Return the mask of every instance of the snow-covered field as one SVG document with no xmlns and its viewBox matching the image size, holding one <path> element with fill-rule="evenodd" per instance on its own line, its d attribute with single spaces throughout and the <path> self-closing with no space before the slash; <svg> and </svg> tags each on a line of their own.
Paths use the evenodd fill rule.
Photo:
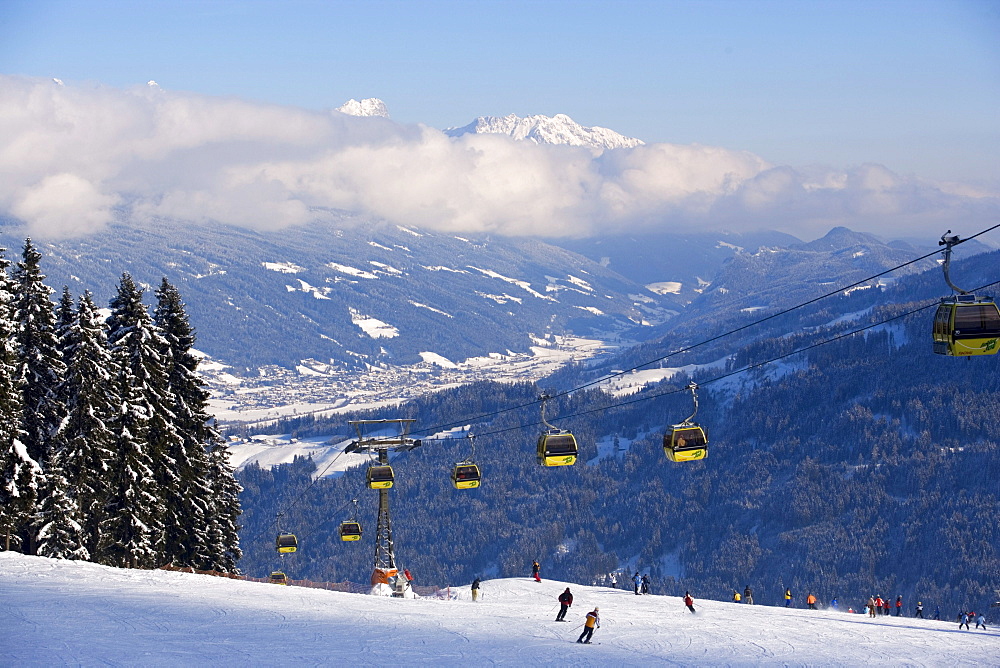
<svg viewBox="0 0 1000 668">
<path fill-rule="evenodd" d="M 956 623 L 779 608 L 696 600 L 697 615 L 691 615 L 677 597 L 637 596 L 628 591 L 569 585 L 576 598 L 564 624 L 555 622 L 557 596 L 567 583 L 510 578 L 483 582 L 480 602 L 471 602 L 467 583 L 456 589 L 456 600 L 397 599 L 240 581 L 174 572 L 127 570 L 0 552 L 0 666 L 104 665 L 141 666 L 232 665 L 539 665 L 618 666 L 628 665 L 993 666 L 1000 664 L 1000 634 L 996 629 L 960 631 Z M 590 646 L 575 644 L 585 612 L 599 605 L 602 624 Z"/>
</svg>

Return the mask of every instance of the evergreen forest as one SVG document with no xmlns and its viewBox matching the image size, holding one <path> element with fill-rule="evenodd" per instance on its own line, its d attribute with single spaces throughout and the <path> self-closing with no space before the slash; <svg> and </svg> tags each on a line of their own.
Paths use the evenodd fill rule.
<svg viewBox="0 0 1000 668">
<path fill-rule="evenodd" d="M 118 567 L 149 568 L 170 565 L 234 573 L 241 555 L 239 543 L 240 488 L 229 465 L 227 448 L 207 411 L 208 393 L 196 372 L 198 361 L 193 352 L 194 333 L 178 291 L 165 278 L 155 292 L 156 301 L 152 314 L 143 302 L 144 290 L 124 273 L 104 318 L 87 290 L 76 299 L 65 287 L 57 304 L 41 270 L 41 255 L 30 239 L 25 242 L 20 260 L 12 265 L 0 252 L 0 495 L 0 548 L 54 558 L 86 560 Z"/>
</svg>

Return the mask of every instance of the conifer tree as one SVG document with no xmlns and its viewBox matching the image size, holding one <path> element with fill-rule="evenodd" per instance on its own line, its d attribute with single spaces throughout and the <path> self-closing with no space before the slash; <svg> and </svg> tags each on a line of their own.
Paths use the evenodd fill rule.
<svg viewBox="0 0 1000 668">
<path fill-rule="evenodd" d="M 22 427 L 24 431 L 24 442 L 29 456 L 36 462 L 47 461 L 51 450 L 57 449 L 56 441 L 66 409 L 58 398 L 58 389 L 65 367 L 61 359 L 55 328 L 54 308 L 50 298 L 53 290 L 45 285 L 40 268 L 41 255 L 28 238 L 24 244 L 21 262 L 17 263 L 13 275 L 15 295 L 15 329 L 14 336 L 18 349 L 18 380 L 22 398 Z"/>
<path fill-rule="evenodd" d="M 163 345 L 142 302 L 142 292 L 127 273 L 122 276 L 117 293 L 110 303 L 111 313 L 108 319 L 108 341 L 117 374 L 115 389 L 120 399 L 112 430 L 115 438 L 110 490 L 99 550 L 103 562 L 126 567 L 153 567 L 162 557 L 164 504 L 162 495 L 176 490 L 162 485 L 163 478 L 154 475 L 154 469 L 172 475 L 172 462 L 167 461 L 155 423 L 163 401 L 164 373 L 159 352 Z"/>
<path fill-rule="evenodd" d="M 163 340 L 162 357 L 165 366 L 169 414 L 177 437 L 167 439 L 168 457 L 174 464 L 177 480 L 177 494 L 166 495 L 165 542 L 165 558 L 175 564 L 209 568 L 211 560 L 207 529 L 213 503 L 209 477 L 208 444 L 217 436 L 208 423 L 207 403 L 209 395 L 196 371 L 198 361 L 192 352 L 194 333 L 187 316 L 179 292 L 164 278 L 156 292 L 157 304 L 153 319 Z"/>
<path fill-rule="evenodd" d="M 88 560 L 90 555 L 83 543 L 84 537 L 84 529 L 80 521 L 80 512 L 75 500 L 70 496 L 67 482 L 63 474 L 59 452 L 53 451 L 46 463 L 44 479 L 41 487 L 40 500 L 34 520 L 37 544 L 37 555 L 45 557 L 63 559 Z"/>
<path fill-rule="evenodd" d="M 233 475 L 233 469 L 229 462 L 229 450 L 224 441 L 217 437 L 212 444 L 210 452 L 210 470 L 209 475 L 210 485 L 214 495 L 214 505 L 209 524 L 209 534 L 212 538 L 211 547 L 211 562 L 208 569 L 224 572 L 238 572 L 237 563 L 242 558 L 242 551 L 239 545 L 239 517 L 241 513 L 240 498 L 242 487 Z"/>
<path fill-rule="evenodd" d="M 10 542 L 22 540 L 18 535 L 29 519 L 36 497 L 41 475 L 41 466 L 29 455 L 24 443 L 24 434 L 21 423 L 23 417 L 22 398 L 18 380 L 18 351 L 15 339 L 14 306 L 13 286 L 7 272 L 10 263 L 3 255 L 4 249 L 0 249 L 0 547 L 7 549 L 11 547 L 24 547 Z"/>
<path fill-rule="evenodd" d="M 61 468 L 79 508 L 84 531 L 84 544 L 93 559 L 100 561 L 99 551 L 101 524 L 105 518 L 105 509 L 108 493 L 107 487 L 113 457 L 112 446 L 117 441 L 111 427 L 119 407 L 116 385 L 117 378 L 102 319 L 89 292 L 84 292 L 69 326 L 60 326 L 60 341 L 67 367 L 61 394 L 67 409 L 65 436 L 66 448 L 61 461 Z M 62 324 L 65 304 L 60 304 L 59 315 Z"/>
</svg>

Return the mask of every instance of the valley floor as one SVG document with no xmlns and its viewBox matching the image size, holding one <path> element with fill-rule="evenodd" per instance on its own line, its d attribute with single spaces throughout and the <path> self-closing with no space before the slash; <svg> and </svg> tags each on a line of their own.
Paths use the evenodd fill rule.
<svg viewBox="0 0 1000 668">
<path fill-rule="evenodd" d="M 526 578 L 484 581 L 480 601 L 472 603 L 468 585 L 453 589 L 455 599 L 396 599 L 232 580 L 176 572 L 128 570 L 0 552 L 0 666 L 88 665 L 259 665 L 263 664 L 386 665 L 650 665 L 973 666 L 998 665 L 999 630 L 959 631 L 957 623 L 901 618 L 868 618 L 860 614 L 780 608 L 696 600 L 697 615 L 691 615 L 677 597 L 634 596 L 631 592 L 548 581 L 539 584 Z M 587 610 L 600 606 L 601 624 L 589 646 L 574 643 Z M 565 623 L 556 623 L 556 596 L 568 585 L 576 598 Z"/>
</svg>

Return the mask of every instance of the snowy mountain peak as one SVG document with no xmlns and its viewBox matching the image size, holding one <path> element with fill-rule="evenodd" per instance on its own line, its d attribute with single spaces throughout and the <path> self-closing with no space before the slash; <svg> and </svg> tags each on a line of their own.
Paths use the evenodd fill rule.
<svg viewBox="0 0 1000 668">
<path fill-rule="evenodd" d="M 353 98 L 337 108 L 339 112 L 354 116 L 365 116 L 363 117 L 376 116 L 389 118 L 389 114 L 386 106 L 384 102 L 377 98 L 369 98 L 358 101 Z"/>
<path fill-rule="evenodd" d="M 630 148 L 645 144 L 641 140 L 627 137 L 607 128 L 582 126 L 565 114 L 558 114 L 553 117 L 534 115 L 523 118 L 512 114 L 503 117 L 489 116 L 481 116 L 466 126 L 446 129 L 445 134 L 455 137 L 470 133 L 481 134 L 505 134 L 519 140 L 527 140 L 540 144 L 563 144 L 575 146 L 584 146 L 599 149 Z"/>
</svg>

